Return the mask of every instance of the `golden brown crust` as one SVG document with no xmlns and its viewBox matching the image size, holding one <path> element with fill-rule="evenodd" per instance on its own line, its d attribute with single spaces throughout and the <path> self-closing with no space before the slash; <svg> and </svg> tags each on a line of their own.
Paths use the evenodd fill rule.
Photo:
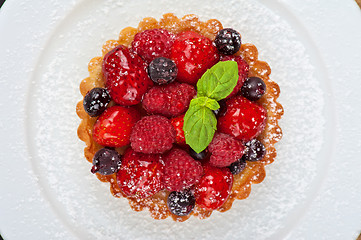
<svg viewBox="0 0 361 240">
<path fill-rule="evenodd" d="M 268 116 L 266 128 L 258 138 L 263 142 L 267 150 L 267 153 L 263 160 L 256 162 L 248 162 L 245 170 L 239 174 L 234 176 L 234 180 L 231 194 L 225 203 L 217 210 L 223 212 L 230 209 L 235 199 L 244 199 L 248 197 L 251 191 L 251 184 L 256 184 L 262 182 L 266 175 L 264 166 L 273 162 L 276 156 L 276 150 L 274 146 L 282 137 L 282 131 L 278 124 L 279 120 L 283 114 L 283 108 L 277 101 L 280 91 L 278 84 L 268 78 L 272 70 L 266 62 L 258 60 L 258 52 L 256 47 L 251 44 L 242 44 L 241 49 L 235 54 L 241 56 L 250 66 L 249 76 L 256 76 L 263 79 L 267 87 L 267 92 L 258 102 L 267 109 Z M 94 87 L 104 87 L 104 83 L 102 73 L 102 60 L 105 54 L 118 45 L 122 44 L 129 47 L 136 33 L 149 29 L 161 28 L 166 29 L 174 33 L 191 30 L 199 33 L 213 40 L 219 30 L 223 28 L 221 23 L 215 19 L 211 19 L 205 22 L 200 21 L 196 15 L 186 15 L 180 19 L 171 13 L 167 13 L 158 21 L 153 18 L 145 18 L 139 23 L 138 28 L 128 27 L 123 29 L 120 33 L 118 40 L 109 40 L 103 45 L 102 52 L 102 57 L 96 57 L 91 60 L 88 66 L 89 76 L 82 81 L 80 85 L 80 91 L 83 96 Z M 146 208 L 149 209 L 151 216 L 155 219 L 164 219 L 170 216 L 176 221 L 185 221 L 192 215 L 196 216 L 202 219 L 209 217 L 212 211 L 202 209 L 196 206 L 194 210 L 190 215 L 183 217 L 176 216 L 170 213 L 166 204 L 166 200 L 169 193 L 164 190 L 147 199 L 140 199 L 128 198 L 131 208 L 136 211 L 141 211 Z M 103 147 L 95 142 L 92 137 L 92 131 L 96 118 L 91 117 L 86 114 L 80 101 L 76 107 L 76 111 L 81 121 L 78 130 L 79 139 L 85 142 L 86 146 L 84 150 L 84 154 L 87 160 L 91 163 L 95 152 Z M 97 174 L 98 179 L 103 182 L 110 182 L 110 192 L 116 197 L 126 197 L 121 191 L 116 182 L 116 175 L 104 176 Z M 120 152 L 124 149 L 116 149 Z"/>
</svg>

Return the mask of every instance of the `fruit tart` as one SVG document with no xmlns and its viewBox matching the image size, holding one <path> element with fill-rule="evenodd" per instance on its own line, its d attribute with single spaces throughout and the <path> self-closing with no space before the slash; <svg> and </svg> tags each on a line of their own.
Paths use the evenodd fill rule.
<svg viewBox="0 0 361 240">
<path fill-rule="evenodd" d="M 234 200 L 247 198 L 251 190 L 251 184 L 262 182 L 265 177 L 265 166 L 273 162 L 276 156 L 274 144 L 280 140 L 282 135 L 278 122 L 283 113 L 283 108 L 277 101 L 280 91 L 279 86 L 269 78 L 271 71 L 269 66 L 266 62 L 258 60 L 257 48 L 253 44 L 242 43 L 240 33 L 232 28 L 224 28 L 218 20 L 213 19 L 203 22 L 194 15 L 186 15 L 180 19 L 170 13 L 165 15 L 158 21 L 153 18 L 144 18 L 139 24 L 137 28 L 127 27 L 120 32 L 119 39 L 106 41 L 102 49 L 102 56 L 93 58 L 88 65 L 89 76 L 80 83 L 80 91 L 84 98 L 77 105 L 76 111 L 81 120 L 78 130 L 78 136 L 86 145 L 84 152 L 86 159 L 92 164 L 91 171 L 99 180 L 110 184 L 110 191 L 116 198 L 127 198 L 132 209 L 137 212 L 147 208 L 154 219 L 164 219 L 170 216 L 176 221 L 184 221 L 193 215 L 203 219 L 209 217 L 214 210 L 222 212 L 229 210 Z"/>
</svg>

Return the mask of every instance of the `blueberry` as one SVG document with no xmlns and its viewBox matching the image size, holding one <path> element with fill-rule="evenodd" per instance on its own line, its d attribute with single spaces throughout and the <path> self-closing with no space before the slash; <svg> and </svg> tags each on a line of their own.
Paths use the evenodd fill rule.
<svg viewBox="0 0 361 240">
<path fill-rule="evenodd" d="M 245 144 L 245 150 L 244 154 L 242 158 L 246 161 L 250 161 L 252 162 L 261 160 L 265 155 L 266 153 L 266 149 L 264 145 L 259 140 L 255 139 L 254 139 L 246 143 Z"/>
<path fill-rule="evenodd" d="M 173 82 L 176 78 L 178 71 L 176 64 L 170 59 L 163 57 L 158 57 L 160 58 L 156 58 L 149 64 L 148 68 L 148 72 L 150 79 L 154 82 L 158 84 L 167 84 Z"/>
<path fill-rule="evenodd" d="M 231 55 L 235 53 L 240 49 L 241 45 L 241 37 L 239 33 L 233 29 L 229 28 L 226 28 L 219 31 L 214 41 L 215 44 L 219 52 L 226 55 Z"/>
<path fill-rule="evenodd" d="M 93 166 L 91 170 L 92 173 L 98 173 L 104 175 L 109 175 L 115 173 L 120 169 L 121 163 L 121 157 L 117 151 L 113 149 L 109 148 L 102 148 L 96 152 L 93 158 Z"/>
<path fill-rule="evenodd" d="M 264 94 L 266 91 L 266 86 L 264 82 L 261 78 L 255 77 L 249 77 L 251 78 L 247 78 L 243 85 L 241 89 L 241 95 L 252 101 L 256 101 L 260 99 Z"/>
<path fill-rule="evenodd" d="M 202 160 L 206 158 L 208 154 L 208 150 L 206 149 L 202 151 L 199 153 L 195 152 L 192 148 L 189 148 L 189 153 L 192 158 L 196 160 Z"/>
<path fill-rule="evenodd" d="M 246 161 L 242 158 L 233 163 L 228 167 L 233 175 L 235 175 L 241 172 L 245 169 L 246 165 Z"/>
<path fill-rule="evenodd" d="M 169 194 L 167 202 L 168 207 L 171 213 L 172 213 L 179 216 L 185 216 L 189 214 L 193 209 L 195 204 L 195 198 L 193 194 L 188 190 L 186 190 L 182 192 L 178 192 L 174 191 Z"/>
<path fill-rule="evenodd" d="M 108 103 L 110 102 L 111 98 L 107 90 L 103 88 L 94 88 L 88 92 L 85 96 L 83 102 L 84 109 L 91 117 L 95 117 L 100 115 L 107 107 Z"/>
</svg>

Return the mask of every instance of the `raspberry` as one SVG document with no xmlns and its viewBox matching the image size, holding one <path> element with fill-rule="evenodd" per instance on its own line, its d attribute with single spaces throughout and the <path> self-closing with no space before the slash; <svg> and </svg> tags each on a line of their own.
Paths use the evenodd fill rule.
<svg viewBox="0 0 361 240">
<path fill-rule="evenodd" d="M 164 157 L 165 166 L 163 170 L 163 176 L 162 181 L 167 190 L 174 191 L 180 191 L 190 187 L 199 181 L 203 173 L 203 169 L 200 162 L 193 159 L 188 153 L 183 150 L 174 148 L 168 153 Z"/>
<path fill-rule="evenodd" d="M 125 152 L 122 161 L 122 165 L 120 169 L 117 174 L 117 183 L 121 189 L 124 194 L 130 197 L 135 197 L 140 199 L 149 197 L 153 195 L 159 191 L 163 189 L 163 185 L 161 181 L 162 172 L 164 165 L 161 159 L 161 155 L 157 154 L 144 154 L 135 152 L 129 147 Z"/>
<path fill-rule="evenodd" d="M 231 93 L 226 97 L 229 98 L 235 95 L 239 92 L 247 78 L 248 77 L 249 67 L 248 63 L 241 58 L 243 57 L 230 55 L 231 56 L 221 56 L 221 61 L 236 61 L 238 65 L 238 72 L 239 78 L 237 83 L 235 87 Z"/>
<path fill-rule="evenodd" d="M 154 59 L 158 57 L 165 57 L 169 58 L 170 53 L 170 49 L 175 39 L 175 35 L 164 29 L 154 29 L 150 30 L 146 30 L 142 32 L 136 34 L 132 43 L 132 50 L 138 54 L 146 63 L 150 63 Z"/>
<path fill-rule="evenodd" d="M 160 114 L 167 117 L 174 117 L 178 116 L 183 113 L 188 109 L 190 101 L 196 95 L 196 91 L 193 86 L 183 83 L 174 82 L 170 84 L 162 86 L 155 86 L 148 91 L 144 96 L 143 101 L 143 106 L 148 113 L 153 114 Z"/>
<path fill-rule="evenodd" d="M 210 164 L 217 167 L 224 167 L 228 166 L 234 162 L 241 158 L 244 152 L 244 147 L 242 143 L 240 141 L 229 135 L 221 133 L 216 133 L 211 143 L 209 144 L 208 149 L 211 154 L 212 154 L 210 158 Z"/>
<path fill-rule="evenodd" d="M 176 64 L 178 68 L 178 73 L 177 80 L 181 82 L 192 84 L 196 84 L 197 82 L 206 71 L 208 69 L 218 62 L 219 58 L 218 52 L 216 48 L 213 44 L 211 40 L 197 33 L 190 31 L 186 31 L 178 34 L 171 49 L 171 58 Z"/>
<path fill-rule="evenodd" d="M 168 119 L 162 116 L 156 115 L 151 116 L 146 116 L 136 123 L 131 133 L 130 137 L 131 147 L 137 152 L 147 153 L 149 154 L 162 153 L 166 151 L 171 149 L 174 142 L 175 142 L 176 132 Z"/>
<path fill-rule="evenodd" d="M 263 131 L 266 125 L 267 117 L 267 110 L 261 106 L 239 95 L 234 97 L 227 100 L 226 103 L 227 108 L 222 116 L 218 117 L 218 123 L 217 128 L 219 132 L 225 133 L 231 135 L 235 137 L 243 142 L 247 142 L 256 137 Z"/>
</svg>

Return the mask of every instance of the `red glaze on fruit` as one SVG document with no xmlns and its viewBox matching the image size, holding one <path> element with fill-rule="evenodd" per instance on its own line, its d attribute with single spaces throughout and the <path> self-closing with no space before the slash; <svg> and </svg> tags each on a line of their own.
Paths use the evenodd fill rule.
<svg viewBox="0 0 361 240">
<path fill-rule="evenodd" d="M 184 121 L 184 114 L 182 115 L 171 119 L 171 123 L 176 131 L 176 143 L 180 145 L 185 145 L 186 143 L 183 129 Z"/>
<path fill-rule="evenodd" d="M 99 144 L 103 146 L 114 147 L 120 147 L 125 146 L 130 144 L 130 136 L 132 129 L 134 125 L 140 118 L 140 113 L 136 109 L 132 107 L 113 106 L 106 109 L 99 117 L 94 125 L 93 130 L 93 139 Z"/>
<path fill-rule="evenodd" d="M 175 38 L 174 34 L 164 29 L 153 29 L 151 30 L 146 30 L 142 32 L 137 33 L 134 37 L 132 44 L 132 50 L 138 54 L 145 62 L 149 64 L 153 59 L 160 57 L 164 57 L 169 58 L 170 54 L 170 50 Z"/>
<path fill-rule="evenodd" d="M 171 59 L 177 64 L 178 70 L 177 81 L 183 82 L 195 85 L 199 79 L 200 79 L 204 72 L 218 62 L 219 58 L 218 51 L 214 45 L 211 40 L 197 33 L 191 31 L 187 31 L 181 33 L 177 35 L 176 39 L 171 49 Z"/>
<path fill-rule="evenodd" d="M 230 55 L 226 55 L 228 56 L 221 56 L 221 61 L 236 61 L 238 66 L 238 72 L 239 78 L 237 83 L 235 87 L 231 93 L 227 96 L 227 98 L 231 98 L 231 97 L 236 95 L 239 92 L 248 76 L 249 68 L 249 66 L 246 61 L 243 60 L 242 57 L 238 56 Z"/>
<path fill-rule="evenodd" d="M 199 180 L 203 174 L 203 169 L 200 162 L 193 159 L 188 153 L 181 149 L 173 148 L 172 150 L 163 156 L 165 164 L 162 180 L 165 187 L 167 189 L 170 191 L 181 191 L 185 189 L 190 187 L 199 181 Z"/>
<path fill-rule="evenodd" d="M 162 172 L 164 165 L 161 158 L 161 155 L 155 154 L 146 154 L 134 152 L 130 147 L 125 152 L 122 161 L 122 165 L 120 169 L 117 174 L 117 183 L 121 189 L 123 193 L 130 197 L 135 197 L 139 199 L 146 198 L 151 196 L 163 189 L 163 185 L 161 181 Z"/>
<path fill-rule="evenodd" d="M 105 79 L 105 83 L 111 97 L 117 104 L 126 106 L 138 104 L 149 87 L 153 85 L 153 84 L 148 75 L 146 69 L 146 65 L 138 55 L 129 51 L 125 46 L 119 45 L 104 56 L 103 65 L 103 74 Z"/>
<path fill-rule="evenodd" d="M 204 169 L 204 174 L 195 188 L 195 193 L 196 203 L 199 207 L 207 209 L 212 210 L 216 209 L 220 207 L 224 204 L 231 192 L 233 181 L 233 176 L 228 168 L 219 168 L 209 165 L 205 165 L 203 169 Z"/>
<path fill-rule="evenodd" d="M 267 115 L 267 111 L 261 106 L 241 96 L 236 96 L 231 98 L 226 101 L 226 109 L 223 115 L 218 118 L 218 125 L 217 127 L 220 132 L 225 133 L 231 135 L 235 137 L 243 142 L 247 142 L 256 137 L 263 131 L 266 125 Z"/>
</svg>

